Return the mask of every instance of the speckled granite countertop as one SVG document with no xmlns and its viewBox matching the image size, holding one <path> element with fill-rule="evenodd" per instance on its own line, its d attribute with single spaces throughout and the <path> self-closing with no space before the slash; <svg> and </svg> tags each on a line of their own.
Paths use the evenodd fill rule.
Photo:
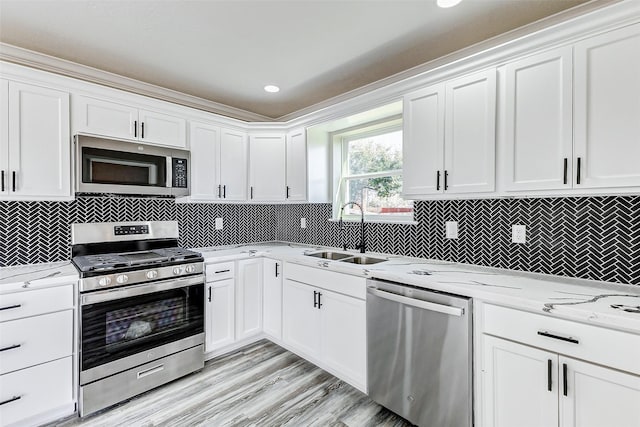
<svg viewBox="0 0 640 427">
<path fill-rule="evenodd" d="M 393 281 L 455 294 L 463 295 L 489 302 L 563 318 L 640 334 L 640 287 L 636 286 L 586 280 L 445 262 L 441 261 L 368 253 L 367 256 L 383 256 L 389 260 L 385 262 L 366 266 L 327 260 L 306 256 L 305 253 L 326 249 L 337 249 L 278 242 L 261 243 L 211 248 L 195 248 L 205 256 L 205 262 L 218 262 L 228 260 L 261 256 L 330 270 L 355 275 Z"/>
<path fill-rule="evenodd" d="M 77 271 L 70 261 L 27 265 L 0 268 L 0 294 L 10 293 L 32 289 L 63 285 L 76 282 L 79 276 Z"/>
</svg>

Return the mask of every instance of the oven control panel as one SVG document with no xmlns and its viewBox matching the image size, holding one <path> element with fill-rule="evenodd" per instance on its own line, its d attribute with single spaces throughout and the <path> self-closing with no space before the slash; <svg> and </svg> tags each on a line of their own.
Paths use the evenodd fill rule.
<svg viewBox="0 0 640 427">
<path fill-rule="evenodd" d="M 114 233 L 116 236 L 127 235 L 136 235 L 149 234 L 149 229 L 148 225 L 128 225 L 126 226 L 114 226 Z"/>
</svg>

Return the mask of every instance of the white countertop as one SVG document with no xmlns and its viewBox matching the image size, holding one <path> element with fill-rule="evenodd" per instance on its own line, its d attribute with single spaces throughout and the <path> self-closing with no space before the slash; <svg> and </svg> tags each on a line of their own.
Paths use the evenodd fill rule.
<svg viewBox="0 0 640 427">
<path fill-rule="evenodd" d="M 25 265 L 0 268 L 0 294 L 9 293 L 44 287 L 57 286 L 76 282 L 79 277 L 77 270 L 68 260 L 61 262 Z"/>
<path fill-rule="evenodd" d="M 367 256 L 382 256 L 389 259 L 385 262 L 366 266 L 327 260 L 306 256 L 305 252 L 337 249 L 278 242 L 261 243 L 211 248 L 195 248 L 205 256 L 205 262 L 215 262 L 260 256 L 322 268 L 344 273 L 398 282 L 471 297 L 481 300 L 563 318 L 640 334 L 640 300 L 640 287 L 636 286 L 586 280 L 445 262 L 441 261 L 368 253 Z M 618 305 L 636 312 L 629 312 L 611 307 Z"/>
</svg>

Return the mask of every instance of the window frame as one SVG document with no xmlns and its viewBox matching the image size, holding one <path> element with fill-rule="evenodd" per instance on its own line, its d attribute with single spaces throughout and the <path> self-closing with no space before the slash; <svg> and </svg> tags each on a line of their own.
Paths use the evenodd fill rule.
<svg viewBox="0 0 640 427">
<path fill-rule="evenodd" d="M 347 130 L 340 131 L 333 133 L 334 149 L 334 156 L 339 155 L 339 166 L 337 172 L 334 176 L 335 189 L 334 194 L 334 220 L 339 220 L 341 207 L 347 202 L 346 197 L 347 182 L 351 180 L 391 176 L 402 176 L 403 169 L 396 169 L 385 171 L 349 175 L 349 142 L 365 138 L 399 131 L 403 131 L 402 118 L 392 117 L 387 119 L 354 127 Z M 368 222 L 405 223 L 414 223 L 415 211 L 412 210 L 411 215 L 377 214 L 365 214 L 364 219 Z M 344 214 L 342 218 L 345 221 L 360 221 L 360 214 Z"/>
</svg>

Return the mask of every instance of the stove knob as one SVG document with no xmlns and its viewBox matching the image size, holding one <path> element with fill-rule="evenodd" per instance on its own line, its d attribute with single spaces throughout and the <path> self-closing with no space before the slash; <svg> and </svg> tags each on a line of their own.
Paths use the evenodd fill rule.
<svg viewBox="0 0 640 427">
<path fill-rule="evenodd" d="M 173 274 L 176 275 L 178 275 L 182 273 L 182 268 L 180 267 L 175 267 L 173 270 Z"/>
<path fill-rule="evenodd" d="M 116 281 L 119 284 L 123 284 L 127 283 L 129 279 L 127 275 L 126 274 L 122 274 L 122 275 L 117 276 Z"/>
<path fill-rule="evenodd" d="M 185 271 L 188 273 L 194 273 L 196 269 L 195 266 L 191 265 L 187 265 L 189 266 L 186 266 Z"/>
<path fill-rule="evenodd" d="M 149 279 L 155 279 L 158 275 L 157 271 L 151 270 L 153 271 L 149 271 L 146 273 L 146 277 Z"/>
<path fill-rule="evenodd" d="M 111 284 L 111 278 L 109 277 L 102 277 L 104 278 L 100 278 L 98 282 L 99 286 L 107 286 Z"/>
</svg>

